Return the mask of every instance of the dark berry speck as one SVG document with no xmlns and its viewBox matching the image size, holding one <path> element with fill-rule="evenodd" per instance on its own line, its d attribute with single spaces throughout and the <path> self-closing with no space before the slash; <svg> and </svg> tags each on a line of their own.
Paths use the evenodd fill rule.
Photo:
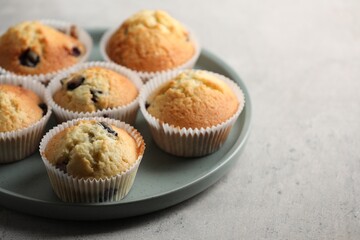
<svg viewBox="0 0 360 240">
<path fill-rule="evenodd" d="M 55 168 L 57 168 L 65 173 L 67 173 L 67 168 L 66 168 L 69 161 L 69 159 L 65 158 L 58 160 L 55 166 L 57 167 Z"/>
<path fill-rule="evenodd" d="M 32 67 L 32 68 L 36 67 L 39 62 L 40 62 L 40 57 L 34 52 L 29 48 L 25 50 L 19 57 L 20 64 L 27 67 Z"/>
<path fill-rule="evenodd" d="M 43 113 L 43 116 L 45 116 L 47 112 L 48 108 L 46 104 L 44 103 L 40 103 L 38 106 L 42 109 Z"/>
<path fill-rule="evenodd" d="M 99 122 L 100 125 L 109 133 L 117 137 L 118 135 L 118 133 L 111 128 L 111 126 L 104 122 Z"/>
<path fill-rule="evenodd" d="M 67 89 L 69 90 L 73 90 L 80 86 L 85 80 L 86 79 L 82 76 L 75 76 L 74 78 L 67 83 Z"/>
<path fill-rule="evenodd" d="M 97 103 L 99 99 L 98 99 L 100 94 L 104 93 L 100 90 L 90 89 L 90 92 L 92 96 L 91 100 L 95 103 Z"/>
<path fill-rule="evenodd" d="M 79 48 L 77 47 L 73 47 L 71 52 L 73 56 L 77 57 L 81 55 L 81 52 Z"/>
</svg>

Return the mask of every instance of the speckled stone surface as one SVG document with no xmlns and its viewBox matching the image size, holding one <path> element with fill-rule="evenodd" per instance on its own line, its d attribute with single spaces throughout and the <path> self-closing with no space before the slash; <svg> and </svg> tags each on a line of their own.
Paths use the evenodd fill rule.
<svg viewBox="0 0 360 240">
<path fill-rule="evenodd" d="M 188 0 L 172 2 L 154 0 L 141 2 L 119 1 L 85 1 L 81 11 L 75 1 L 2 0 L 0 10 L 0 30 L 21 20 L 39 18 L 58 18 L 75 22 L 86 27 L 104 27 L 115 26 L 132 13 L 145 8 L 163 8 L 197 32 L 203 46 L 222 58 L 237 71 L 249 88 L 253 103 L 253 119 L 252 132 L 245 150 L 230 173 L 206 191 L 174 207 L 148 215 L 127 219 L 88 223 L 51 220 L 20 214 L 0 207 L 0 239 L 202 239 L 360 239 L 360 68 L 360 2 L 355 0 L 331 0 L 327 1 L 315 0 L 292 1 L 286 0 L 264 1 L 227 0 L 202 3 Z"/>
</svg>

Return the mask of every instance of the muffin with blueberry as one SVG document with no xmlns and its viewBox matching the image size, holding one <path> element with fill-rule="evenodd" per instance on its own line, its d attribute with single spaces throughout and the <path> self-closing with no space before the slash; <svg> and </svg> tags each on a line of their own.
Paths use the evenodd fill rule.
<svg viewBox="0 0 360 240">
<path fill-rule="evenodd" d="M 135 85 L 126 77 L 116 72 L 106 68 L 98 67 L 91 67 L 71 74 L 71 75 L 61 80 L 62 87 L 53 96 L 55 103 L 64 108 L 76 112 L 89 112 L 126 105 L 133 101 L 138 95 L 138 91 Z"/>
<path fill-rule="evenodd" d="M 105 48 L 106 58 L 118 64 L 139 72 L 155 72 L 164 71 L 180 67 L 188 63 L 191 65 L 194 64 L 198 56 L 199 50 L 196 42 L 187 29 L 178 21 L 164 11 L 158 10 L 144 10 L 135 14 L 126 20 L 108 39 Z"/>
<path fill-rule="evenodd" d="M 180 156 L 192 157 L 205 155 L 213 152 L 219 149 L 226 139 L 234 123 L 241 112 L 245 103 L 243 94 L 240 88 L 231 80 L 219 74 L 201 70 L 188 70 L 186 71 L 180 71 L 162 75 L 150 80 L 143 88 L 140 95 L 140 108 L 150 128 L 153 137 L 158 146 L 167 152 Z"/>
<path fill-rule="evenodd" d="M 9 28 L 0 38 L 0 67 L 9 72 L 19 75 L 35 75 L 51 73 L 74 65 L 80 61 L 86 52 L 86 46 L 76 37 L 78 37 L 73 30 L 73 35 L 69 35 L 62 32 L 53 27 L 44 24 L 38 21 L 26 21 Z"/>
<path fill-rule="evenodd" d="M 88 63 L 79 67 L 79 69 L 75 69 L 63 76 L 59 76 L 50 83 L 48 89 L 52 104 L 56 114 L 65 120 L 78 117 L 91 116 L 104 116 L 117 118 L 124 120 L 133 121 L 113 115 L 119 112 L 129 113 L 129 106 L 133 116 L 138 108 L 137 101 L 140 87 L 142 86 L 141 80 L 134 74 L 129 71 L 123 71 L 116 66 L 109 63 Z"/>
<path fill-rule="evenodd" d="M 44 100 L 44 95 L 45 89 L 41 84 L 28 79 L 21 79 L 16 77 L 6 76 L 0 76 L 0 163 L 5 162 L 9 162 L 22 159 L 34 152 L 38 146 L 42 132 L 51 113 Z"/>
<path fill-rule="evenodd" d="M 125 196 L 129 191 L 135 178 L 136 172 L 144 152 L 145 145 L 141 136 L 136 130 L 129 125 L 116 120 L 105 118 L 90 118 L 73 120 L 62 124 L 51 130 L 46 134 L 41 143 L 40 150 L 42 156 L 55 192 L 63 201 L 72 202 L 93 202 L 114 201 L 119 200 Z M 64 183 L 66 187 L 62 189 Z"/>
</svg>

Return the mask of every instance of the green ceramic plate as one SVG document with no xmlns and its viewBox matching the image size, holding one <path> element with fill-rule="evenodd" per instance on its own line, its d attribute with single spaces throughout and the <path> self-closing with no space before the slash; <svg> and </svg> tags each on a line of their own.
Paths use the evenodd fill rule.
<svg viewBox="0 0 360 240">
<path fill-rule="evenodd" d="M 208 156 L 197 158 L 181 158 L 172 156 L 161 151 L 152 140 L 140 111 L 135 126 L 144 136 L 147 148 L 131 191 L 123 200 L 113 203 L 89 204 L 74 204 L 61 202 L 53 192 L 45 169 L 38 153 L 31 156 L 24 160 L 12 164 L 0 165 L 0 205 L 18 211 L 34 215 L 60 219 L 85 220 L 94 220 L 120 218 L 139 215 L 166 208 L 181 202 L 201 192 L 216 182 L 229 171 L 231 167 L 239 158 L 249 134 L 251 117 L 251 102 L 246 86 L 235 72 L 223 61 L 208 51 L 203 49 L 195 68 L 210 70 L 225 75 L 238 83 L 245 94 L 246 104 L 244 109 L 232 130 L 227 140 L 220 150 Z M 91 56 L 91 60 L 101 60 L 98 45 L 101 36 L 105 30 L 90 30 L 94 43 L 94 50 Z M 51 128 L 55 123 L 53 119 L 49 124 Z"/>
</svg>

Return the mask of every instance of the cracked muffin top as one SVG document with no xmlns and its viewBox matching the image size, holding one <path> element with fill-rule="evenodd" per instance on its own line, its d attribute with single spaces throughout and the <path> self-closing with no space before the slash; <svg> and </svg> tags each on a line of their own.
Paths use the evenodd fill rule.
<svg viewBox="0 0 360 240">
<path fill-rule="evenodd" d="M 74 37 L 65 34 L 56 29 L 36 21 L 28 21 L 19 24 L 8 29 L 0 38 L 0 66 L 6 70 L 21 75 L 29 75 L 44 74 L 60 70 L 78 63 L 81 57 L 85 52 L 85 48 L 83 44 Z"/>
<path fill-rule="evenodd" d="M 158 10 L 156 11 L 144 10 L 137 13 L 126 20 L 109 39 L 106 51 L 111 60 L 119 64 L 134 70 L 151 72 L 171 69 L 181 65 L 191 59 L 195 52 L 194 43 L 190 41 L 188 31 L 179 22 L 163 11 Z"/>
<path fill-rule="evenodd" d="M 30 90 L 24 88 L 20 86 L 13 85 L 7 84 L 0 84 L 0 132 L 5 132 L 12 131 L 28 127 L 40 120 L 47 110 L 46 105 L 41 101 L 40 97 Z"/>
<path fill-rule="evenodd" d="M 212 127 L 225 121 L 235 114 L 239 105 L 237 97 L 227 84 L 213 75 L 204 71 L 194 71 L 190 70 L 181 73 L 174 78 L 164 84 L 151 94 L 147 100 L 147 111 L 161 122 L 166 123 L 175 127 L 186 128 L 201 128 Z"/>
<path fill-rule="evenodd" d="M 52 96 L 55 103 L 64 108 L 76 112 L 93 112 L 99 110 L 127 105 L 135 99 L 138 95 L 138 91 L 135 85 L 126 77 L 116 72 L 106 68 L 98 67 L 92 67 L 78 71 L 72 74 L 66 78 L 61 80 L 62 87 Z"/>
<path fill-rule="evenodd" d="M 73 126 L 67 128 L 55 135 L 49 142 L 44 153 L 49 162 L 62 171 L 74 177 L 83 178 L 93 178 L 97 179 L 114 176 L 129 169 L 137 160 L 141 151 L 141 146 L 138 147 L 134 138 L 125 130 L 108 124 L 104 122 L 100 122 L 93 120 L 81 120 Z"/>
</svg>

